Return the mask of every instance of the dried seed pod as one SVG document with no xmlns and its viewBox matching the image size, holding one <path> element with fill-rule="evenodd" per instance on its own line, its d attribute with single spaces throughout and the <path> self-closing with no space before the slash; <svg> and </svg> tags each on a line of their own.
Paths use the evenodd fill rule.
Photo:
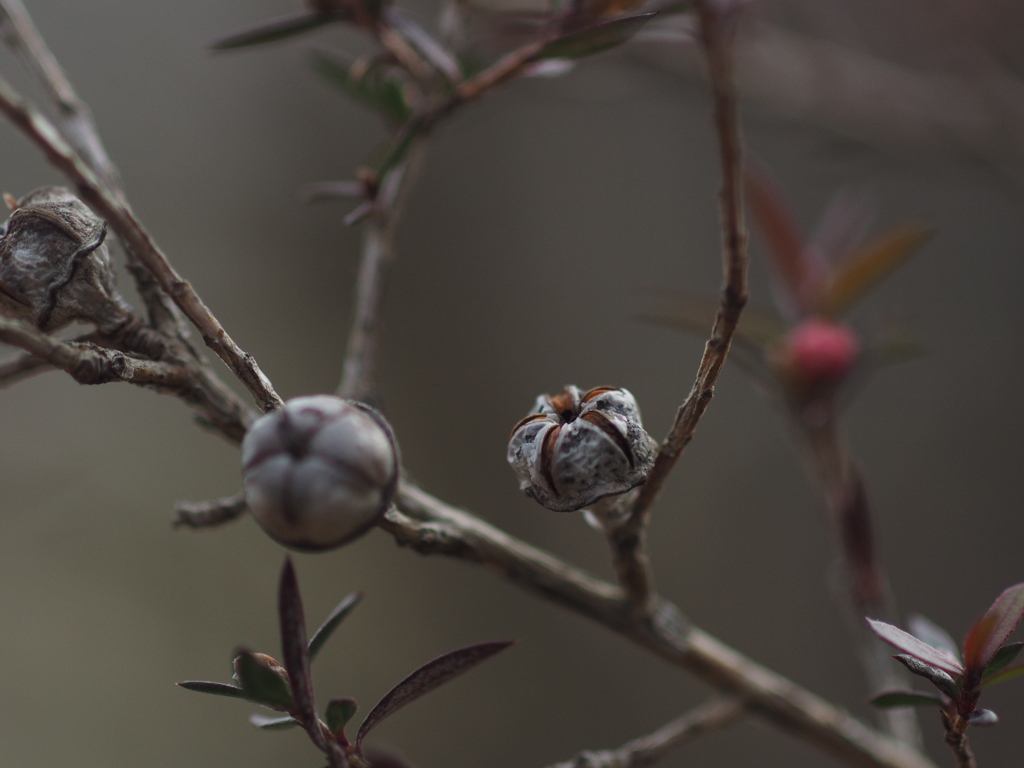
<svg viewBox="0 0 1024 768">
<path fill-rule="evenodd" d="M 521 489 L 546 508 L 557 511 L 573 511 L 583 508 L 604 497 L 622 493 L 644 482 L 654 463 L 654 443 L 643 428 L 637 404 L 628 390 L 610 387 L 599 387 L 583 393 L 575 386 L 569 386 L 559 395 L 538 397 L 534 411 L 514 427 L 508 449 L 507 458 L 520 481 Z"/>
<path fill-rule="evenodd" d="M 58 187 L 42 187 L 30 193 L 17 202 L 0 234 L 0 314 L 27 321 L 44 331 L 55 330 L 75 320 L 95 323 L 102 332 L 112 332 L 128 318 L 128 309 L 116 290 L 114 274 L 108 249 L 104 243 L 106 224 L 68 190 Z"/>
<path fill-rule="evenodd" d="M 276 541 L 297 551 L 320 551 L 340 546 L 368 531 L 387 510 L 397 484 L 399 463 L 393 433 L 384 418 L 369 406 L 328 395 L 297 397 L 253 423 L 241 444 L 245 498 L 256 521 Z"/>
</svg>

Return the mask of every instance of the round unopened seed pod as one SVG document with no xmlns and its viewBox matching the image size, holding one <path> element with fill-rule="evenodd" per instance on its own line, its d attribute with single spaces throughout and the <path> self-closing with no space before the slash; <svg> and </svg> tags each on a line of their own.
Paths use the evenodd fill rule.
<svg viewBox="0 0 1024 768">
<path fill-rule="evenodd" d="M 540 395 L 532 413 L 519 422 L 513 430 L 506 457 L 520 481 L 520 488 L 544 507 L 556 511 L 574 511 L 585 507 L 602 498 L 622 493 L 644 482 L 654 463 L 654 443 L 643 428 L 637 403 L 628 390 L 610 387 L 599 387 L 583 393 L 575 386 L 569 386 L 558 396 Z"/>
<path fill-rule="evenodd" d="M 24 320 L 43 330 L 55 330 L 75 320 L 95 323 L 102 332 L 111 332 L 128 318 L 127 308 L 116 290 L 114 273 L 109 252 L 105 244 L 106 224 L 65 188 L 43 186 L 10 205 L 16 206 L 0 232 L 0 312 L 6 316 Z"/>
<path fill-rule="evenodd" d="M 397 483 L 399 464 L 395 440 L 389 425 L 379 413 L 366 405 L 329 395 L 298 397 L 256 421 L 246 434 L 241 447 L 245 497 L 253 517 L 272 538 L 290 549 L 309 552 L 327 550 L 346 543 L 371 529 L 389 507 Z"/>
</svg>

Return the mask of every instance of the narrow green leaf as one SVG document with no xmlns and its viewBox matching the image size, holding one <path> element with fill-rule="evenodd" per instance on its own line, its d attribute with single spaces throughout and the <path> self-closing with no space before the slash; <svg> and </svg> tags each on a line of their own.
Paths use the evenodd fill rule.
<svg viewBox="0 0 1024 768">
<path fill-rule="evenodd" d="M 263 661 L 247 650 L 240 650 L 236 656 L 235 665 L 237 676 L 244 696 L 247 700 L 281 711 L 287 711 L 292 707 L 293 701 L 287 684 L 280 674 Z"/>
<path fill-rule="evenodd" d="M 1024 617 L 1024 582 L 1009 588 L 999 595 L 983 617 L 970 630 L 964 644 L 965 665 L 973 672 L 979 673 L 987 667 L 997 652 Z"/>
<path fill-rule="evenodd" d="M 203 681 L 185 681 L 176 683 L 177 685 L 187 690 L 209 694 L 237 698 L 246 698 L 242 689 L 232 685 L 217 682 Z"/>
<path fill-rule="evenodd" d="M 353 699 L 347 698 L 341 699 L 332 699 L 328 704 L 325 713 L 325 718 L 328 728 L 332 733 L 337 734 L 342 731 L 357 710 L 357 704 Z"/>
<path fill-rule="evenodd" d="M 319 652 L 335 630 L 347 616 L 358 604 L 363 596 L 361 592 L 353 592 L 346 596 L 331 613 L 309 641 L 308 648 L 310 660 L 315 659 Z"/>
<path fill-rule="evenodd" d="M 256 714 L 252 714 L 249 719 L 254 726 L 263 730 L 285 730 L 299 725 L 299 722 L 290 716 L 278 717 L 268 717 Z"/>
<path fill-rule="evenodd" d="M 933 230 L 918 224 L 907 224 L 881 236 L 863 248 L 841 259 L 834 267 L 820 295 L 817 309 L 820 313 L 833 318 L 841 316 L 855 303 L 905 261 L 931 237 Z"/>
<path fill-rule="evenodd" d="M 766 169 L 755 161 L 749 161 L 744 172 L 744 188 L 751 214 L 766 243 L 771 266 L 778 283 L 785 293 L 779 297 L 786 305 L 786 310 L 801 316 L 808 311 L 808 296 L 816 289 L 818 271 L 810 260 L 810 252 L 806 245 L 806 238 L 784 195 Z"/>
<path fill-rule="evenodd" d="M 215 50 L 230 50 L 277 41 L 300 34 L 330 23 L 340 21 L 350 21 L 353 17 L 347 13 L 304 13 L 288 16 L 262 23 L 233 34 L 218 39 L 210 46 Z"/>
<path fill-rule="evenodd" d="M 870 699 L 869 703 L 880 708 L 892 708 L 926 706 L 942 706 L 943 700 L 935 694 L 906 690 L 895 690 L 881 693 Z"/>
<path fill-rule="evenodd" d="M 534 59 L 540 60 L 558 58 L 579 58 L 595 54 L 619 45 L 625 42 L 657 15 L 657 11 L 611 20 L 568 33 L 547 44 L 538 53 Z"/>
<path fill-rule="evenodd" d="M 1024 674 L 1024 663 L 1007 668 L 983 680 L 979 687 L 986 687 L 1004 682 Z"/>
<path fill-rule="evenodd" d="M 376 112 L 389 122 L 398 125 L 403 124 L 411 118 L 413 111 L 407 102 L 405 96 L 405 84 L 390 72 L 371 67 L 356 77 L 352 70 L 353 62 L 326 51 L 313 51 L 311 65 L 314 71 L 323 77 L 330 83 L 354 100 Z"/>
<path fill-rule="evenodd" d="M 912 656 L 905 654 L 900 654 L 893 657 L 899 661 L 912 673 L 924 677 L 934 684 L 939 690 L 951 699 L 956 700 L 960 697 L 960 690 L 955 680 L 945 672 Z"/>
<path fill-rule="evenodd" d="M 477 664 L 512 645 L 515 641 L 491 641 L 457 649 L 432 660 L 415 670 L 387 693 L 373 708 L 361 724 L 356 737 L 355 744 L 358 749 L 367 734 L 380 722 L 401 708 L 454 678 Z"/>
<path fill-rule="evenodd" d="M 996 674 L 1011 664 L 1016 658 L 1024 646 L 1024 643 L 1019 642 L 1005 645 L 998 650 L 985 669 L 982 676 L 983 681 L 987 678 Z"/>
</svg>

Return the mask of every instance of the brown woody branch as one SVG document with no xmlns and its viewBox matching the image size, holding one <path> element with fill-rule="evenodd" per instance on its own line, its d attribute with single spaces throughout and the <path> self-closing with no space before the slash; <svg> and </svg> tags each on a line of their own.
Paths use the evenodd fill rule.
<svg viewBox="0 0 1024 768">
<path fill-rule="evenodd" d="M 934 764 L 918 752 L 866 726 L 852 716 L 774 672 L 760 666 L 686 621 L 674 605 L 656 594 L 651 600 L 652 611 L 637 616 L 624 590 L 504 532 L 473 515 L 441 501 L 405 481 L 399 487 L 397 504 L 379 525 L 400 543 L 424 554 L 443 554 L 485 566 L 527 591 L 577 612 L 615 631 L 672 664 L 686 670 L 726 694 L 740 697 L 752 711 L 850 765 L 865 768 L 935 768 Z"/>
<path fill-rule="evenodd" d="M 554 764 L 548 768 L 642 768 L 652 764 L 672 749 L 705 733 L 731 724 L 743 715 L 746 709 L 743 702 L 733 697 L 713 700 L 684 714 L 652 733 L 629 742 L 616 749 L 582 752 L 569 761 Z"/>
<path fill-rule="evenodd" d="M 261 409 L 266 412 L 280 406 L 283 402 L 252 356 L 244 352 L 230 337 L 190 284 L 179 275 L 123 201 L 109 190 L 62 137 L 54 125 L 13 90 L 6 81 L 0 80 L 0 109 L 12 123 L 43 151 L 50 163 L 74 183 L 81 198 L 119 234 L 128 249 L 155 278 L 163 289 L 200 332 L 206 344 L 217 353 L 250 392 Z"/>
<path fill-rule="evenodd" d="M 645 547 L 646 528 L 650 510 L 673 468 L 693 436 L 700 420 L 713 398 L 715 384 L 726 361 L 741 313 L 747 302 L 747 236 L 743 215 L 742 142 L 733 70 L 732 29 L 716 4 L 710 0 L 698 0 L 695 5 L 700 24 L 700 36 L 706 55 L 713 93 L 714 115 L 722 173 L 720 200 L 723 242 L 722 255 L 724 279 L 719 308 L 690 393 L 678 412 L 670 432 L 659 448 L 655 463 L 646 483 L 640 490 L 624 523 L 609 531 L 614 563 L 635 610 L 649 612 L 654 588 Z"/>
<path fill-rule="evenodd" d="M 372 213 L 363 225 L 360 266 L 354 290 L 353 318 L 348 337 L 341 379 L 337 392 L 340 397 L 363 401 L 372 401 L 375 393 L 374 369 L 388 269 L 395 258 L 394 239 L 404 206 L 404 202 L 418 175 L 425 150 L 425 139 L 415 139 L 406 159 L 389 174 L 385 187 Z"/>
<path fill-rule="evenodd" d="M 55 340 L 33 327 L 20 321 L 0 318 L 0 342 L 21 348 L 35 357 L 68 373 L 81 384 L 99 384 L 115 381 L 121 381 L 155 387 L 165 391 L 182 392 L 189 384 L 190 376 L 186 367 L 134 357 L 124 353 L 87 343 L 66 343 Z"/>
</svg>

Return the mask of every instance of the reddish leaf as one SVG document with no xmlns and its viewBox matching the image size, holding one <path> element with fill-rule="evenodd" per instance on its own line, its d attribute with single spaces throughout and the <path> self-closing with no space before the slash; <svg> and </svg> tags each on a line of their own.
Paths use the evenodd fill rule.
<svg viewBox="0 0 1024 768">
<path fill-rule="evenodd" d="M 944 651 L 959 659 L 959 650 L 955 642 L 946 630 L 923 616 L 915 614 L 908 618 L 907 624 L 911 634 L 927 644 Z"/>
<path fill-rule="evenodd" d="M 355 742 L 357 749 L 365 737 L 378 723 L 404 706 L 440 686 L 484 660 L 503 650 L 517 641 L 486 642 L 454 650 L 427 663 L 413 672 L 387 693 L 372 709 L 360 726 Z"/>
<path fill-rule="evenodd" d="M 886 642 L 900 650 L 919 660 L 955 676 L 960 676 L 964 674 L 964 668 L 957 659 L 947 652 L 927 644 L 910 634 L 894 626 L 877 620 L 866 619 L 873 632 Z"/>
<path fill-rule="evenodd" d="M 294 707 L 293 712 L 306 729 L 312 741 L 322 750 L 326 751 L 327 746 L 319 726 L 314 699 L 310 668 L 310 661 L 303 607 L 296 574 L 291 559 L 287 557 L 280 577 L 278 603 L 283 660 L 284 666 L 290 678 Z"/>
<path fill-rule="evenodd" d="M 917 224 L 907 224 L 881 236 L 864 247 L 840 260 L 833 269 L 819 296 L 817 311 L 826 316 L 836 318 L 846 312 L 852 305 L 905 261 L 930 238 L 932 230 Z"/>
<path fill-rule="evenodd" d="M 997 598 L 987 612 L 970 630 L 964 644 L 964 654 L 965 664 L 972 674 L 980 675 L 1020 622 L 1024 616 L 1024 582 L 1007 589 Z"/>
<path fill-rule="evenodd" d="M 751 165 L 745 171 L 745 190 L 752 215 L 766 241 L 774 270 L 797 314 L 805 314 L 809 309 L 807 299 L 809 277 L 811 273 L 805 251 L 805 238 L 781 191 L 777 187 L 766 171 Z"/>
</svg>

